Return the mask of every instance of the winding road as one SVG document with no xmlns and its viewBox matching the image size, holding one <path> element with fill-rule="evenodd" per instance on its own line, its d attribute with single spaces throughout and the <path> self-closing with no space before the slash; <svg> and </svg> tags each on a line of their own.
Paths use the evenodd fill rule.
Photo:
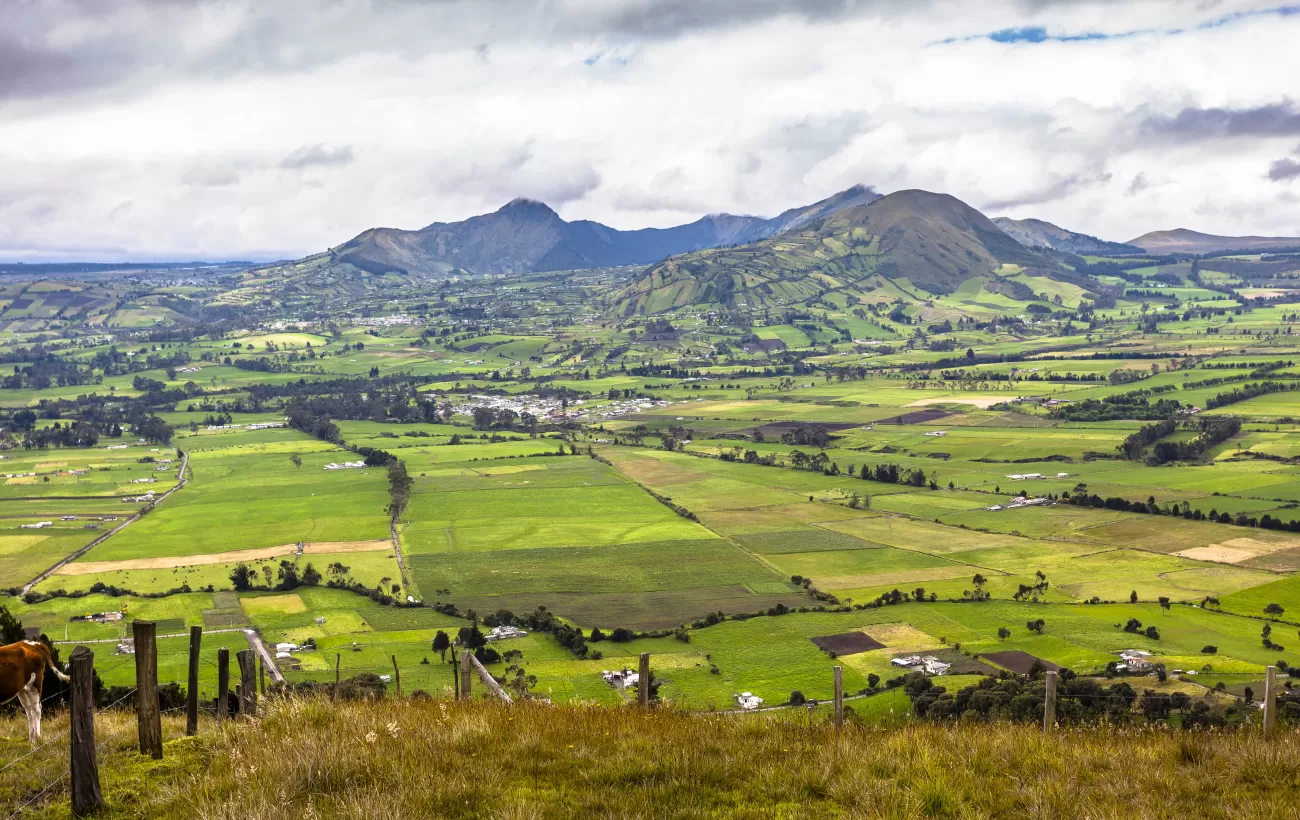
<svg viewBox="0 0 1300 820">
<path fill-rule="evenodd" d="M 25 596 L 37 584 L 45 580 L 65 565 L 79 558 L 141 517 L 142 513 L 138 511 L 113 529 L 97 537 L 88 544 L 62 559 L 54 565 L 37 576 L 22 587 L 20 594 Z M 174 487 L 157 497 L 148 507 L 156 506 L 177 491 L 186 486 L 189 480 L 186 476 L 189 456 L 188 452 L 184 452 L 178 472 L 178 483 Z"/>
</svg>

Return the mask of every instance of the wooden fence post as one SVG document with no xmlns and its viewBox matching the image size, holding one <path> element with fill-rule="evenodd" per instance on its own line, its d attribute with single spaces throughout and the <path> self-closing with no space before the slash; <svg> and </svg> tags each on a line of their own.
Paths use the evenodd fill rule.
<svg viewBox="0 0 1300 820">
<path fill-rule="evenodd" d="M 478 675 L 480 680 L 488 690 L 490 694 L 494 695 L 504 703 L 513 703 L 512 699 L 479 661 L 471 653 L 468 657 L 469 664 Z"/>
<path fill-rule="evenodd" d="M 261 696 L 265 696 L 265 664 L 263 659 L 259 656 L 257 660 L 258 678 L 258 691 Z"/>
<path fill-rule="evenodd" d="M 844 697 L 843 683 L 842 666 L 837 665 L 833 667 L 834 677 L 834 725 L 838 728 L 842 726 L 844 718 L 844 705 L 843 701 Z"/>
<path fill-rule="evenodd" d="M 459 668 L 460 666 L 457 654 L 453 647 L 452 654 L 453 684 L 454 692 L 454 699 L 460 700 L 460 673 Z"/>
<path fill-rule="evenodd" d="M 136 674 L 138 733 L 140 753 L 149 755 L 155 759 L 162 759 L 162 740 L 157 681 L 156 622 L 134 620 L 132 624 Z"/>
<path fill-rule="evenodd" d="M 252 717 L 256 715 L 257 707 L 257 696 L 255 666 L 255 660 L 252 649 L 239 651 L 236 656 L 240 672 L 240 691 L 241 695 L 240 708 L 240 717 Z"/>
<path fill-rule="evenodd" d="M 1043 723 L 1043 734 L 1049 733 L 1055 724 L 1056 720 L 1057 678 L 1057 671 L 1048 670 L 1046 674 L 1046 684 Z"/>
<path fill-rule="evenodd" d="M 401 699 L 402 693 L 400 675 L 400 671 L 396 659 L 395 654 L 391 655 L 394 672 L 394 679 L 396 691 L 396 696 Z"/>
<path fill-rule="evenodd" d="M 650 704 L 650 653 L 641 653 L 639 659 L 638 682 L 638 705 L 643 708 L 648 708 Z"/>
<path fill-rule="evenodd" d="M 1264 702 L 1263 730 L 1265 737 L 1271 736 L 1274 728 L 1276 717 L 1276 666 L 1267 666 L 1266 671 Z"/>
<path fill-rule="evenodd" d="M 186 708 L 186 736 L 192 736 L 197 733 L 198 710 L 199 668 L 202 626 L 198 625 L 191 627 L 190 632 Z"/>
<path fill-rule="evenodd" d="M 463 650 L 461 654 L 460 667 L 460 700 L 471 700 L 471 668 L 470 659 L 473 653 L 469 650 Z"/>
<path fill-rule="evenodd" d="M 230 676 L 229 671 L 229 650 L 225 647 L 220 647 L 217 652 L 218 674 L 217 719 L 219 723 L 229 719 L 229 705 L 228 701 Z"/>
<path fill-rule="evenodd" d="M 93 652 L 84 646 L 77 646 L 69 657 L 71 676 L 70 761 L 71 801 L 73 815 L 79 817 L 85 816 L 104 806 L 99 780 L 94 732 Z"/>
<path fill-rule="evenodd" d="M 332 699 L 336 701 L 339 699 L 340 675 L 341 653 L 336 653 L 335 680 L 335 686 L 332 695 Z"/>
</svg>

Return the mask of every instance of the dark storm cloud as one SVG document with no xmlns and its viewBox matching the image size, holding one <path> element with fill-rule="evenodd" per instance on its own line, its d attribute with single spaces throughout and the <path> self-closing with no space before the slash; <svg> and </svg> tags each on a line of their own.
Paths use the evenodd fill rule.
<svg viewBox="0 0 1300 820">
<path fill-rule="evenodd" d="M 1111 173 L 1074 174 L 1058 178 L 1048 184 L 1041 187 L 1025 191 L 1020 194 L 1000 200 L 984 202 L 981 210 L 991 212 L 1032 205 L 1039 205 L 1067 198 L 1077 192 L 1096 185 L 1108 183 L 1112 177 Z"/>
<path fill-rule="evenodd" d="M 1251 108 L 1232 109 L 1228 108 L 1186 108 L 1172 117 L 1156 115 L 1146 117 L 1139 126 L 1143 135 L 1185 141 L 1246 137 L 1272 137 L 1300 135 L 1300 108 L 1289 98 L 1277 103 Z"/>
<path fill-rule="evenodd" d="M 344 145 L 332 150 L 326 148 L 322 142 L 313 145 L 300 147 L 292 152 L 279 163 L 280 168 L 288 170 L 299 170 L 311 167 L 328 166 L 345 166 L 351 164 L 353 160 L 353 151 L 351 145 Z"/>
<path fill-rule="evenodd" d="M 1271 165 L 1268 174 L 1269 179 L 1276 182 L 1287 182 L 1300 177 L 1300 161 L 1288 157 L 1276 160 Z M 1300 155 L 1300 151 L 1297 151 L 1297 155 Z"/>
</svg>

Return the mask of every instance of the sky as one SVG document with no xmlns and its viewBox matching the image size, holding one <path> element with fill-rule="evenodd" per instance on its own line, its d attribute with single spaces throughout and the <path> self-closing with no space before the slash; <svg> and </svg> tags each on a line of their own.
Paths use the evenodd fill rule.
<svg viewBox="0 0 1300 820">
<path fill-rule="evenodd" d="M 991 216 L 1033 217 L 1115 241 L 1180 226 L 1216 234 L 1300 235 L 1300 5 L 1232 0 L 1161 2 L 862 0 L 230 0 L 6 0 L 0 34 L 0 261 L 278 259 L 318 252 L 373 226 L 413 228 L 491 211 L 519 195 L 544 201 L 566 219 L 593 219 L 621 229 L 680 224 L 712 212 L 772 215 L 860 183 L 884 193 L 913 187 L 952 194 Z"/>
</svg>

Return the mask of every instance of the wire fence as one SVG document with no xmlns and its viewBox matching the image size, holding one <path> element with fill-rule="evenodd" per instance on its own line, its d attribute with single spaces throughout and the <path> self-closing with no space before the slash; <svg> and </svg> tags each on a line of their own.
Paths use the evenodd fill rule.
<svg viewBox="0 0 1300 820">
<path fill-rule="evenodd" d="M 12 820 L 20 815 L 24 811 L 52 789 L 55 786 L 62 782 L 64 778 L 70 774 L 70 769 L 66 769 L 58 775 L 43 788 L 18 807 L 15 811 L 8 816 L 5 820 Z"/>
</svg>

